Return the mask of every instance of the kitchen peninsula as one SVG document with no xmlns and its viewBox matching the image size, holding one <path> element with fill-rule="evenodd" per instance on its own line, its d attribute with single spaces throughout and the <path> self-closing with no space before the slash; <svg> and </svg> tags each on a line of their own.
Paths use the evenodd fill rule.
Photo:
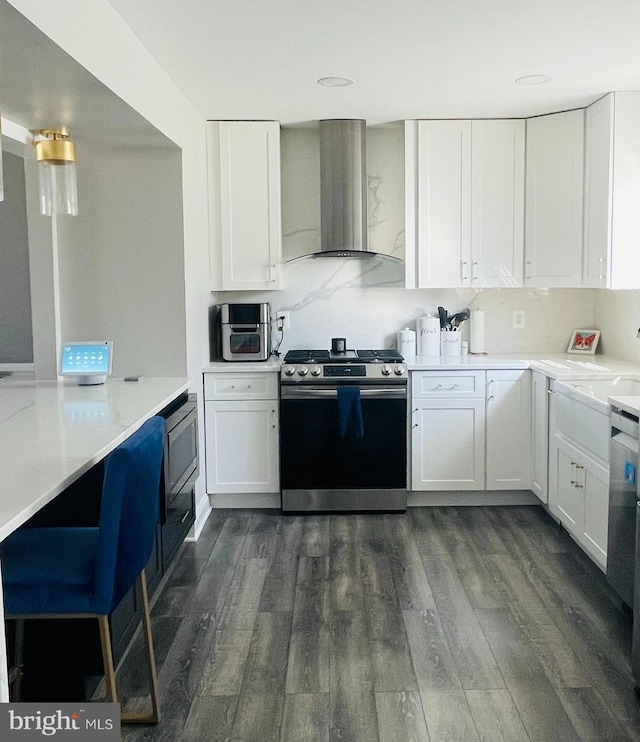
<svg viewBox="0 0 640 742">
<path fill-rule="evenodd" d="M 0 542 L 14 531 L 107 455 L 129 436 L 147 419 L 160 411 L 188 388 L 188 378 L 144 378 L 130 382 L 114 378 L 101 385 L 81 387 L 72 382 L 36 381 L 28 373 L 16 373 L 0 378 L 0 533 Z M 9 700 L 4 622 L 0 622 L 0 703 Z M 3 607 L 0 585 L 0 609 Z"/>
</svg>

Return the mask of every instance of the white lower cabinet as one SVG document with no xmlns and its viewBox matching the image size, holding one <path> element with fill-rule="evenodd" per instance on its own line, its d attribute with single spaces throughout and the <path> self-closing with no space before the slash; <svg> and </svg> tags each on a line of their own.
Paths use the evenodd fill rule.
<svg viewBox="0 0 640 742">
<path fill-rule="evenodd" d="M 609 470 L 578 447 L 570 443 L 558 435 L 554 435 L 551 445 L 550 458 L 550 486 L 554 491 L 554 503 L 552 509 L 573 536 L 602 569 L 606 569 L 609 485 Z"/>
<path fill-rule="evenodd" d="M 486 421 L 486 490 L 529 490 L 531 485 L 530 465 L 531 413 L 531 374 L 529 370 L 501 370 L 487 372 Z"/>
<path fill-rule="evenodd" d="M 237 375 L 233 376 L 227 373 L 215 374 L 205 374 L 205 425 L 206 483 L 208 494 L 233 494 L 274 493 L 279 491 L 278 408 L 276 374 Z"/>
<path fill-rule="evenodd" d="M 532 390 L 531 399 L 531 491 L 544 503 L 548 503 L 548 470 L 549 464 L 548 455 L 549 431 L 548 400 L 549 396 L 548 391 L 549 384 L 547 375 L 537 372 L 532 372 L 531 377 Z"/>
<path fill-rule="evenodd" d="M 412 373 L 412 416 L 411 423 L 412 453 L 411 461 L 412 491 L 435 491 L 530 490 L 531 376 L 529 370 L 484 371 L 426 371 Z"/>
<path fill-rule="evenodd" d="M 609 443 L 610 423 L 609 414 L 591 407 L 562 392 L 561 385 L 552 384 L 549 411 L 549 466 L 548 499 L 550 513 L 562 523 L 581 546 L 602 569 L 606 570 L 609 493 Z"/>
<path fill-rule="evenodd" d="M 480 490 L 484 489 L 485 398 L 415 399 L 412 409 L 412 490 L 448 491 L 455 490 Z"/>
</svg>

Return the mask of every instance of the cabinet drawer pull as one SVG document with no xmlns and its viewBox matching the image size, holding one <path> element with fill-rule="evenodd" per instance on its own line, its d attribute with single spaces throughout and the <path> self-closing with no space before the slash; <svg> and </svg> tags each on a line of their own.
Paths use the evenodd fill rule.
<svg viewBox="0 0 640 742">
<path fill-rule="evenodd" d="M 440 384 L 439 384 L 433 389 L 448 390 L 453 390 L 457 388 L 458 388 L 458 384 L 454 383 L 453 385 L 447 386 Z"/>
</svg>

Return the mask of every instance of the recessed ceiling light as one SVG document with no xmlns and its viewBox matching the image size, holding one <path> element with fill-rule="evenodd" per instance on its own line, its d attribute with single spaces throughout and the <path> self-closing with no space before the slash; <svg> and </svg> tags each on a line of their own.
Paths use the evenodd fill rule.
<svg viewBox="0 0 640 742">
<path fill-rule="evenodd" d="M 541 74 L 536 74 L 534 75 L 529 75 L 517 78 L 515 81 L 516 84 L 528 86 L 533 85 L 538 85 L 546 83 L 552 79 L 549 76 Z"/>
<path fill-rule="evenodd" d="M 321 78 L 316 82 L 320 85 L 328 87 L 341 87 L 350 85 L 354 83 L 354 80 L 349 78 L 336 76 L 330 76 Z"/>
</svg>

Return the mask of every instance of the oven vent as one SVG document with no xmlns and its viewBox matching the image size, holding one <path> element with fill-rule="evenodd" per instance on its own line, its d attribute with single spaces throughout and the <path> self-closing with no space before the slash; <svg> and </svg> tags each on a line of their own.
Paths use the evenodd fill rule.
<svg viewBox="0 0 640 742">
<path fill-rule="evenodd" d="M 375 255 L 367 250 L 367 191 L 366 168 L 366 121 L 359 119 L 331 119 L 319 121 L 320 145 L 321 236 L 321 251 L 313 257 L 367 257 Z"/>
</svg>

